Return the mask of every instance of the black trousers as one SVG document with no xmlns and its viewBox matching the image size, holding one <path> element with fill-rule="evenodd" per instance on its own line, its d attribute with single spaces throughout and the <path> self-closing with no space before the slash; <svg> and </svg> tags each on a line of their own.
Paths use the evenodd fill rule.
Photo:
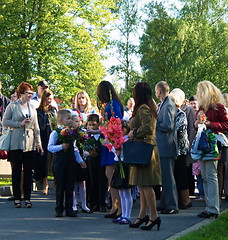
<svg viewBox="0 0 228 240">
<path fill-rule="evenodd" d="M 54 173 L 56 188 L 56 206 L 55 211 L 58 213 L 62 213 L 65 208 L 66 213 L 68 213 L 72 211 L 73 201 L 73 194 L 75 179 L 74 172 L 75 174 L 75 163 L 76 163 L 74 159 L 65 158 L 60 156 L 56 156 L 55 155 L 53 165 L 54 163 Z M 64 205 L 64 201 L 65 199 L 65 203 Z"/>
<path fill-rule="evenodd" d="M 11 156 L 12 168 L 12 180 L 13 192 L 15 200 L 20 200 L 21 196 L 21 190 L 20 186 L 21 182 L 21 174 L 23 170 L 24 175 L 23 177 L 23 181 L 24 199 L 26 200 L 30 200 L 31 196 L 32 175 L 32 167 L 34 159 L 34 153 L 35 155 L 35 151 L 23 152 L 23 150 L 13 150 L 11 151 L 10 152 Z"/>
<path fill-rule="evenodd" d="M 177 191 L 180 192 L 182 190 L 189 189 L 188 178 L 186 162 L 186 155 L 179 155 L 176 161 L 175 160 L 174 175 L 176 183 Z"/>
<path fill-rule="evenodd" d="M 100 159 L 89 156 L 88 156 L 86 160 L 88 166 L 89 176 L 89 186 L 90 184 L 89 193 L 89 201 L 91 206 L 105 207 L 105 201 L 108 183 L 107 184 L 107 179 L 105 173 L 105 166 L 100 166 Z"/>
</svg>

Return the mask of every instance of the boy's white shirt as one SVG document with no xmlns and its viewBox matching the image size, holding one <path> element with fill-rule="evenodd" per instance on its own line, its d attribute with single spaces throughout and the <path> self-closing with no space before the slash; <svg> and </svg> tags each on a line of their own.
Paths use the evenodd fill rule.
<svg viewBox="0 0 228 240">
<path fill-rule="evenodd" d="M 73 144 L 74 148 L 74 153 L 76 161 L 80 164 L 82 161 L 83 163 L 83 160 L 81 156 L 78 148 L 76 144 L 76 142 L 75 140 Z"/>
<path fill-rule="evenodd" d="M 95 137 L 94 138 L 97 142 L 98 138 L 99 140 L 100 134 L 91 134 L 91 137 Z"/>
<path fill-rule="evenodd" d="M 54 153 L 58 152 L 62 150 L 63 150 L 62 145 L 63 144 L 56 145 L 56 143 L 58 140 L 58 134 L 55 130 L 53 131 L 52 131 L 49 137 L 48 147 L 47 148 L 49 152 Z M 74 143 L 74 154 L 77 162 L 80 163 L 83 161 L 83 160 L 76 145 L 76 140 Z M 58 126 L 59 129 L 63 128 L 60 126 Z"/>
</svg>

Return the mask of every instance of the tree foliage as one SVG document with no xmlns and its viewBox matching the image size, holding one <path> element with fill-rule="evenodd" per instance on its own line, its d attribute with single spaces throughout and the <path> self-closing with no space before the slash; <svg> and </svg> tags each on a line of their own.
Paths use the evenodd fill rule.
<svg viewBox="0 0 228 240">
<path fill-rule="evenodd" d="M 9 89 L 16 86 L 23 81 L 30 81 L 35 87 L 37 83 L 32 77 L 40 76 L 44 78 L 49 82 L 54 93 L 65 101 L 69 100 L 70 96 L 80 89 L 86 90 L 90 95 L 94 95 L 94 90 L 105 74 L 105 70 L 101 62 L 101 56 L 100 51 L 107 45 L 107 31 L 105 27 L 112 19 L 112 15 L 111 11 L 115 6 L 115 0 L 13 0 L 5 0 L 0 2 L 0 78 L 4 85 L 4 89 Z"/>
<path fill-rule="evenodd" d="M 117 7 L 115 13 L 118 19 L 115 22 L 114 28 L 118 33 L 119 38 L 110 42 L 113 48 L 113 54 L 117 59 L 119 63 L 112 66 L 109 70 L 110 74 L 116 74 L 120 80 L 123 80 L 125 84 L 125 93 L 132 90 L 133 85 L 140 79 L 139 73 L 135 70 L 134 57 L 138 53 L 138 48 L 137 43 L 132 39 L 137 39 L 138 35 L 138 28 L 140 24 L 140 18 L 139 13 L 138 0 L 122 0 L 117 2 Z"/>
<path fill-rule="evenodd" d="M 183 7 L 180 10 L 176 9 L 176 16 L 170 16 L 162 4 L 154 4 L 152 3 L 148 5 L 150 19 L 146 24 L 147 27 L 141 40 L 140 49 L 142 56 L 141 61 L 141 65 L 143 69 L 143 79 L 151 83 L 152 87 L 159 81 L 167 81 L 171 88 L 178 87 L 185 91 L 187 96 L 195 94 L 196 86 L 199 81 L 208 80 L 212 82 L 224 92 L 228 92 L 227 75 L 226 77 L 227 56 L 226 52 L 227 40 L 227 24 L 224 19 L 225 13 L 225 1 L 209 0 L 202 0 L 198 1 L 190 0 L 182 0 Z"/>
</svg>

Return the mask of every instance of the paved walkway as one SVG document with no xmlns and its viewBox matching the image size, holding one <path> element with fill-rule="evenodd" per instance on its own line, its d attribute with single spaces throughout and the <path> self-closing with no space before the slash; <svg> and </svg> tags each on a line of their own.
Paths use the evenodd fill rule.
<svg viewBox="0 0 228 240">
<path fill-rule="evenodd" d="M 160 215 L 162 221 L 160 231 L 157 231 L 155 227 L 152 231 L 143 231 L 139 229 L 131 229 L 126 225 L 113 224 L 110 219 L 106 219 L 102 216 L 106 213 L 99 213 L 88 214 L 79 212 L 78 217 L 74 218 L 65 217 L 61 218 L 54 218 L 55 196 L 52 190 L 48 196 L 42 195 L 40 191 L 32 193 L 33 208 L 27 210 L 24 206 L 20 209 L 15 209 L 12 202 L 7 200 L 8 197 L 0 197 L 0 239 L 3 240 L 59 240 L 91 240 L 95 239 L 106 240 L 104 239 L 113 240 L 134 240 L 138 239 L 149 240 L 176 239 L 176 236 L 180 236 L 181 231 L 187 231 L 186 228 L 192 230 L 200 225 L 214 220 L 204 220 L 195 216 L 203 210 L 204 204 L 203 202 L 197 202 L 193 200 L 193 207 L 189 209 L 180 211 L 179 214 L 173 215 Z M 133 207 L 132 214 L 132 220 L 136 219 L 139 209 L 139 200 L 137 200 Z M 228 207 L 228 202 L 222 199 L 222 210 L 227 209 Z"/>
</svg>

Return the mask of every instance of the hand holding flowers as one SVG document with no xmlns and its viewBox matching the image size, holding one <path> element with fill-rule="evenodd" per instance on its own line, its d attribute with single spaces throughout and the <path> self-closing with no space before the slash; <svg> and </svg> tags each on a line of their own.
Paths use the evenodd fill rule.
<svg viewBox="0 0 228 240">
<path fill-rule="evenodd" d="M 206 116 L 204 112 L 204 111 L 201 110 L 201 112 L 200 110 L 197 116 L 197 119 L 195 123 L 195 127 L 198 127 L 199 124 L 204 124 L 205 126 L 209 126 L 210 125 L 210 121 L 206 119 L 208 118 Z"/>
<path fill-rule="evenodd" d="M 122 128 L 121 121 L 119 118 L 115 118 L 112 116 L 107 124 L 107 126 L 101 126 L 100 129 L 104 135 L 105 137 L 105 144 L 108 148 L 110 152 L 114 152 L 114 154 L 118 157 L 118 161 L 120 169 L 120 176 L 121 178 L 125 178 L 125 176 L 122 163 L 120 157 L 120 151 L 122 147 L 122 145 L 125 141 L 125 139 L 123 137 L 123 133 Z"/>
</svg>

